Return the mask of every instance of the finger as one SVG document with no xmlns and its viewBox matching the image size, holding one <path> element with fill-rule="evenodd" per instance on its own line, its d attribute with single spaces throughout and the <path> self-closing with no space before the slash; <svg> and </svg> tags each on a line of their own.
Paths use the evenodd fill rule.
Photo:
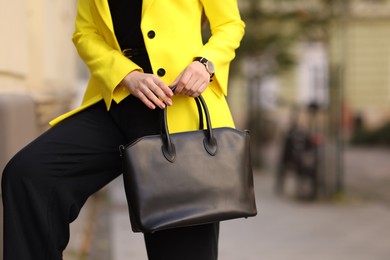
<svg viewBox="0 0 390 260">
<path fill-rule="evenodd" d="M 177 86 L 178 81 L 180 77 L 179 77 L 172 83 L 171 83 L 169 87 L 170 87 L 172 92 L 175 94 Z"/>
<path fill-rule="evenodd" d="M 182 92 L 182 94 L 184 94 L 188 96 L 192 96 L 195 92 L 197 87 L 198 78 L 197 80 L 196 76 L 192 75 L 188 82 L 185 86 Z"/>
<path fill-rule="evenodd" d="M 164 84 L 162 85 L 158 85 L 154 84 L 150 86 L 149 85 L 149 90 L 161 101 L 168 105 L 172 105 L 172 99 L 169 97 L 173 96 L 173 93 L 169 87 Z M 157 102 L 156 105 L 158 105 Z M 159 106 L 161 107 L 160 104 Z"/>
<path fill-rule="evenodd" d="M 156 107 L 157 106 L 161 108 L 165 108 L 165 104 L 158 98 L 158 96 L 153 92 L 159 90 L 162 92 L 160 88 L 149 78 L 150 79 L 145 79 L 139 86 L 134 94 L 145 104 L 151 109 L 155 109 Z"/>
<path fill-rule="evenodd" d="M 158 81 L 154 83 L 161 89 L 164 94 L 165 95 L 169 97 L 172 97 L 174 94 L 170 87 L 163 82 L 164 81 L 158 80 Z"/>
<path fill-rule="evenodd" d="M 201 86 L 199 90 L 200 94 L 201 94 L 206 90 L 210 83 L 210 81 L 205 81 L 207 82 L 204 82 Z"/>
<path fill-rule="evenodd" d="M 206 82 L 202 80 L 197 80 L 193 85 L 193 86 L 189 92 L 188 93 L 189 96 L 196 97 L 202 94 L 205 90 L 209 84 L 208 80 L 207 82 Z"/>
<path fill-rule="evenodd" d="M 205 90 L 209 84 L 209 82 L 203 83 L 205 82 L 201 83 L 199 87 L 195 93 L 194 92 L 194 97 L 197 97 L 201 95 Z"/>
<path fill-rule="evenodd" d="M 206 88 L 209 83 L 209 81 L 205 80 L 204 77 L 199 77 L 196 75 L 192 75 L 194 76 L 190 79 L 189 86 L 190 84 L 190 88 L 187 93 L 187 94 L 193 97 L 199 96 Z"/>
<path fill-rule="evenodd" d="M 184 71 L 184 72 L 181 76 L 177 83 L 177 87 L 175 91 L 176 94 L 183 94 L 188 90 L 185 89 L 187 85 L 189 80 L 190 80 L 191 74 L 187 72 L 189 71 Z"/>
<path fill-rule="evenodd" d="M 133 95 L 135 96 L 144 103 L 147 107 L 151 109 L 155 109 L 156 107 L 156 105 L 149 100 L 141 91 L 136 91 L 138 92 L 134 92 Z"/>
<path fill-rule="evenodd" d="M 172 105 L 172 101 L 171 98 L 174 94 L 172 90 L 164 83 L 161 83 L 157 85 L 156 84 L 157 88 L 155 92 L 159 98 L 161 98 L 164 102 L 165 103 L 169 105 Z"/>
<path fill-rule="evenodd" d="M 162 109 L 164 109 L 166 106 L 162 100 L 161 101 L 159 97 L 154 91 L 155 91 L 158 92 L 159 90 L 158 86 L 153 92 L 153 90 L 152 90 L 148 88 L 145 90 L 144 95 L 155 105 L 161 108 Z M 160 91 L 161 93 L 161 90 Z"/>
<path fill-rule="evenodd" d="M 147 98 L 157 106 L 161 108 L 165 108 L 165 103 L 169 105 L 172 105 L 172 101 L 169 96 L 173 96 L 173 93 L 167 85 L 162 81 L 158 78 L 153 75 L 152 77 L 149 77 L 145 79 L 142 83 L 142 87 L 141 88 L 143 93 L 146 97 Z"/>
<path fill-rule="evenodd" d="M 178 94 L 178 89 L 177 91 L 178 85 L 178 83 L 182 76 L 183 72 L 182 73 L 181 72 L 177 78 L 176 78 L 174 82 L 170 84 L 170 87 L 172 91 L 174 94 Z"/>
</svg>

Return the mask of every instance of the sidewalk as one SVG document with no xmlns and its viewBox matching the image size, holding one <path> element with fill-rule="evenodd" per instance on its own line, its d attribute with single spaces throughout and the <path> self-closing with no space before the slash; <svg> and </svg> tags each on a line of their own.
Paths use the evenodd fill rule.
<svg viewBox="0 0 390 260">
<path fill-rule="evenodd" d="M 288 197 L 278 197 L 273 192 L 273 175 L 257 172 L 255 176 L 256 193 L 259 213 L 257 217 L 252 218 L 227 221 L 221 224 L 220 247 L 220 260 L 390 260 L 390 204 L 383 200 L 377 200 L 372 197 L 359 197 L 360 190 L 357 184 L 349 189 L 353 195 L 341 202 L 326 202 L 304 203 L 298 202 Z M 93 235 L 90 240 L 89 257 L 81 258 L 74 258 L 65 256 L 64 260 L 80 260 L 84 259 L 95 260 L 147 260 L 142 235 L 131 233 L 125 198 L 120 178 L 109 185 L 108 192 L 109 200 L 105 200 L 97 206 Z M 348 183 L 351 177 L 356 184 L 361 179 L 360 187 L 365 187 L 366 178 L 375 178 L 369 166 L 365 168 L 359 165 L 368 165 L 372 163 L 379 168 L 389 169 L 390 163 L 390 151 L 369 151 L 370 156 L 365 151 L 348 151 L 346 158 L 346 165 Z M 388 190 L 388 184 L 377 179 L 377 184 L 387 185 L 371 187 L 377 190 L 383 189 Z M 388 180 L 389 174 L 384 170 L 382 174 L 380 179 Z M 71 226 L 81 225 L 76 223 Z"/>
<path fill-rule="evenodd" d="M 370 149 L 364 148 L 354 148 L 347 148 L 345 154 L 345 168 L 346 174 L 347 192 L 370 200 L 381 201 L 390 206 L 390 148 L 374 148 Z"/>
</svg>

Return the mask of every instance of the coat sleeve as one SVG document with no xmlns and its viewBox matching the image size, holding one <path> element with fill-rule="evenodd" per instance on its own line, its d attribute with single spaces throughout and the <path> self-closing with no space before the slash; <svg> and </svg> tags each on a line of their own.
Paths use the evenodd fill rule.
<svg viewBox="0 0 390 260">
<path fill-rule="evenodd" d="M 219 85 L 223 94 L 227 96 L 227 85 L 230 62 L 235 58 L 235 49 L 237 49 L 244 34 L 245 24 L 241 19 L 238 7 L 237 0 L 226 0 L 222 1 L 218 0 L 201 0 L 206 15 L 210 24 L 211 36 L 208 41 L 203 47 L 197 55 L 201 57 L 205 57 L 213 62 L 216 69 L 215 78 Z"/>
<path fill-rule="evenodd" d="M 117 42 L 112 30 L 107 30 L 107 26 L 97 8 L 94 0 L 79 0 L 78 5 L 77 14 L 75 22 L 75 30 L 72 39 L 80 56 L 89 68 L 93 80 L 98 81 L 101 93 L 106 103 L 107 107 L 110 107 L 114 92 L 121 80 L 130 72 L 134 70 L 142 71 L 142 69 L 123 55 Z M 107 31 L 111 31 L 113 35 L 107 35 Z M 105 34 L 102 32 L 104 27 Z"/>
</svg>

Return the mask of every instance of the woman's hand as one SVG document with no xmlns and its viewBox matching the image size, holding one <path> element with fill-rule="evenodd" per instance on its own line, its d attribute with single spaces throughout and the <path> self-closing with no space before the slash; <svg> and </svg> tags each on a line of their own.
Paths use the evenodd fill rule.
<svg viewBox="0 0 390 260">
<path fill-rule="evenodd" d="M 185 69 L 171 85 L 171 87 L 176 87 L 175 94 L 181 94 L 193 97 L 196 97 L 202 94 L 205 89 L 206 89 L 210 82 L 210 75 L 203 64 L 197 61 L 195 61 L 188 65 Z"/>
<path fill-rule="evenodd" d="M 157 107 L 164 109 L 166 105 L 172 105 L 171 97 L 174 95 L 171 89 L 161 80 L 156 76 L 152 74 L 144 73 L 137 71 L 132 71 L 123 79 L 120 85 L 126 87 L 131 93 L 133 95 L 140 99 L 143 103 L 151 109 L 155 109 L 157 105 Z"/>
</svg>

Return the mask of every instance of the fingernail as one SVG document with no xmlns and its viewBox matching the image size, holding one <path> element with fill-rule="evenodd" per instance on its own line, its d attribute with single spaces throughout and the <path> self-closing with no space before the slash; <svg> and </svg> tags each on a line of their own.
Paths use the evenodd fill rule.
<svg viewBox="0 0 390 260">
<path fill-rule="evenodd" d="M 170 107 L 173 103 L 172 100 L 167 100 L 167 103 Z"/>
</svg>

